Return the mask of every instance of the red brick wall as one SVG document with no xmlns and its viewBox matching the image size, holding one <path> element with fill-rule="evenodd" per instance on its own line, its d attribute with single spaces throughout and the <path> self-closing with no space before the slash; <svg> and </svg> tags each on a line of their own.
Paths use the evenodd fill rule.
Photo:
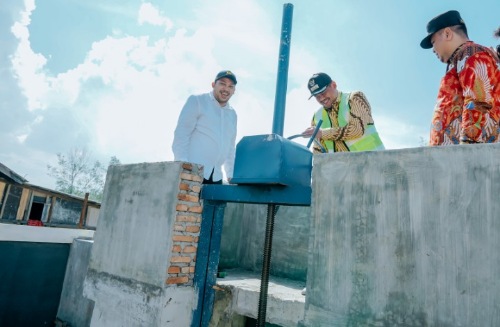
<svg viewBox="0 0 500 327">
<path fill-rule="evenodd" d="M 170 264 L 167 271 L 167 275 L 166 284 L 170 285 L 174 284 L 181 285 L 192 285 L 194 276 L 197 249 L 201 222 L 202 204 L 200 198 L 200 194 L 203 177 L 203 170 L 202 166 L 189 163 L 184 163 L 182 172 L 180 176 L 179 192 L 177 197 L 178 201 L 176 207 L 176 217 L 174 225 L 172 253 Z"/>
</svg>

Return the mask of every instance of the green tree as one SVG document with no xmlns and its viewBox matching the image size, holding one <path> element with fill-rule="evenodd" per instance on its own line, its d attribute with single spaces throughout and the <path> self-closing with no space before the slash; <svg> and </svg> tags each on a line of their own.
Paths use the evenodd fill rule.
<svg viewBox="0 0 500 327">
<path fill-rule="evenodd" d="M 56 190 L 58 191 L 83 197 L 88 192 L 89 198 L 96 201 L 101 201 L 103 193 L 105 179 L 107 167 L 97 160 L 93 159 L 91 154 L 86 148 L 74 148 L 65 155 L 60 153 L 57 154 L 58 162 L 56 166 L 47 165 L 48 175 L 56 178 Z M 110 160 L 109 165 L 113 165 L 120 164 L 120 160 L 113 155 Z"/>
</svg>

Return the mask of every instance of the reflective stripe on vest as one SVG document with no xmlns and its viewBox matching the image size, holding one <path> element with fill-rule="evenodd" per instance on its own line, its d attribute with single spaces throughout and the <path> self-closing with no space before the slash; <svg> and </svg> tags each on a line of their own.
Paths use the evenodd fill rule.
<svg viewBox="0 0 500 327">
<path fill-rule="evenodd" d="M 385 150 L 384 146 L 374 125 L 372 124 L 366 126 L 364 135 L 359 138 L 351 140 L 346 140 L 344 141 L 350 151 L 368 151 Z M 338 120 L 338 127 L 344 127 L 348 124 L 350 113 L 350 109 L 348 101 L 351 93 L 345 93 L 339 92 L 340 98 Z M 323 107 L 315 113 L 314 119 L 315 125 L 319 119 L 323 120 L 322 128 L 331 128 L 332 126 L 330 118 L 327 112 Z M 334 142 L 331 140 L 321 140 L 328 152 L 334 152 Z"/>
<path fill-rule="evenodd" d="M 322 124 L 321 128 L 331 128 L 331 120 L 329 116 L 328 115 L 327 111 L 322 108 L 321 109 L 317 111 L 314 117 L 315 126 L 319 120 L 322 119 Z M 334 152 L 334 142 L 331 140 L 327 140 L 321 139 L 320 142 L 327 151 L 328 153 L 333 152 Z"/>
</svg>

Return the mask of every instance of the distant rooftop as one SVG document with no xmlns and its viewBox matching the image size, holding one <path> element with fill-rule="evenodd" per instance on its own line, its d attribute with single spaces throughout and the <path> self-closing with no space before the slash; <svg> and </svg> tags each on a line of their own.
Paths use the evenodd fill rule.
<svg viewBox="0 0 500 327">
<path fill-rule="evenodd" d="M 11 182 L 19 184 L 23 184 L 29 181 L 27 180 L 20 175 L 10 169 L 1 163 L 0 164 L 0 177 L 5 179 Z"/>
</svg>

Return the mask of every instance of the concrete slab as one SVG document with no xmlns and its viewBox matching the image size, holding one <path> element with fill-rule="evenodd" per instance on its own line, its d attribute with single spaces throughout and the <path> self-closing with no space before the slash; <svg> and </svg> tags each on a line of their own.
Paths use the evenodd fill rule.
<svg viewBox="0 0 500 327">
<path fill-rule="evenodd" d="M 298 321 L 302 320 L 304 316 L 305 296 L 300 293 L 305 286 L 305 283 L 282 278 L 278 278 L 270 276 L 268 290 L 266 321 L 270 323 L 285 327 L 290 326 L 296 326 Z M 226 292 L 231 294 L 232 300 L 228 307 L 223 308 L 226 312 L 235 313 L 239 315 L 253 318 L 257 318 L 260 289 L 260 274 L 256 274 L 248 271 L 236 270 L 227 270 L 227 277 L 217 279 L 217 292 Z M 220 310 L 215 303 L 214 316 L 218 315 L 216 310 Z"/>
</svg>

